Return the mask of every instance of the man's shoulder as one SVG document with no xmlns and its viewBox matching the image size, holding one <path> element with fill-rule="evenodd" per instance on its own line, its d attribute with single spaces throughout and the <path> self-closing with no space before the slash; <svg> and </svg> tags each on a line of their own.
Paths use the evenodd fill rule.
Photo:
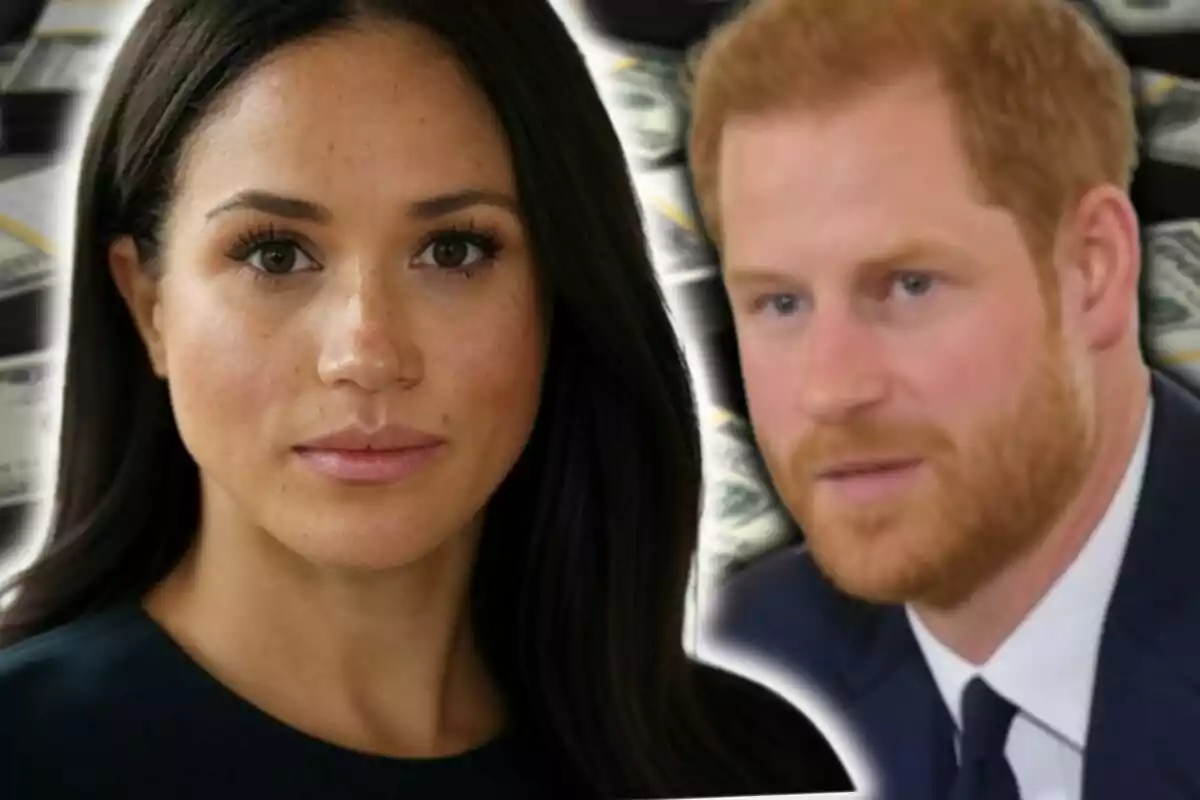
<svg viewBox="0 0 1200 800">
<path fill-rule="evenodd" d="M 1138 642 L 1153 650 L 1181 648 L 1186 652 L 1200 654 L 1193 631 L 1200 616 L 1200 584 L 1195 579 L 1195 565 L 1200 559 L 1200 492 L 1196 492 L 1200 475 L 1200 394 L 1194 384 L 1170 374 L 1156 371 L 1153 384 L 1154 394 L 1153 420 L 1145 471 L 1137 500 L 1132 533 L 1123 556 L 1121 570 L 1108 613 L 1108 629 L 1125 633 L 1129 642 Z"/>
<path fill-rule="evenodd" d="M 840 672 L 881 614 L 882 608 L 860 601 L 841 592 L 822 574 L 806 547 L 796 546 L 778 551 L 741 570 L 729 578 L 718 591 L 708 630 L 709 639 L 721 647 L 729 646 L 766 659 L 816 682 L 827 690 L 834 688 Z"/>
<path fill-rule="evenodd" d="M 1155 372 L 1153 420 L 1145 469 L 1137 501 L 1133 535 L 1123 561 L 1119 610 L 1125 610 L 1125 600 L 1140 595 L 1165 597 L 1172 592 L 1196 598 L 1198 585 L 1194 579 L 1193 566 L 1200 555 L 1200 494 L 1196 490 L 1200 467 L 1200 394 L 1194 385 L 1171 375 Z M 1139 609 L 1155 605 L 1138 602 L 1129 607 Z M 1176 597 L 1170 604 L 1178 608 L 1183 597 Z"/>
<path fill-rule="evenodd" d="M 1169 446 L 1176 443 L 1172 440 L 1182 437 L 1190 444 L 1196 437 L 1200 437 L 1200 386 L 1194 378 L 1190 379 L 1176 372 L 1154 369 L 1152 373 L 1152 395 L 1155 401 L 1155 433 L 1160 432 L 1159 443 Z M 1200 453 L 1190 448 L 1185 448 L 1185 457 L 1200 463 Z"/>
<path fill-rule="evenodd" d="M 836 605 L 839 596 L 818 568 L 808 548 L 804 545 L 794 545 L 779 550 L 761 558 L 730 575 L 722 585 L 722 608 L 731 611 L 745 604 L 776 604 L 777 599 L 802 600 L 807 604 Z"/>
</svg>

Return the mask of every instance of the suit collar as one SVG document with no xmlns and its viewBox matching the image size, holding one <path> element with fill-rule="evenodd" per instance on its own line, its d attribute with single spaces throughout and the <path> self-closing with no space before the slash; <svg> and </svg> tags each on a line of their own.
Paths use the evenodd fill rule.
<svg viewBox="0 0 1200 800">
<path fill-rule="evenodd" d="M 1084 768 L 1084 796 L 1098 800 L 1123 800 L 1128 797 L 1200 797 L 1200 767 L 1195 758 L 1195 739 L 1200 728 L 1200 643 L 1195 632 L 1200 629 L 1200 588 L 1194 575 L 1200 552 L 1200 400 L 1168 376 L 1154 374 L 1155 417 L 1145 480 L 1134 528 L 1110 608 L 1101 647 Z"/>
<path fill-rule="evenodd" d="M 1107 631 L 1118 629 L 1137 639 L 1148 641 L 1169 621 L 1172 609 L 1181 608 L 1200 588 L 1195 569 L 1200 557 L 1200 399 L 1168 376 L 1155 372 L 1152 381 L 1155 410 L 1145 477 L 1131 535 L 1108 613 Z"/>
</svg>

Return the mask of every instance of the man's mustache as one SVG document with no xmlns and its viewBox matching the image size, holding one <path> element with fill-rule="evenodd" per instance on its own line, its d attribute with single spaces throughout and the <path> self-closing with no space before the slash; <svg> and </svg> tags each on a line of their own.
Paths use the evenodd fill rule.
<svg viewBox="0 0 1200 800">
<path fill-rule="evenodd" d="M 795 476 L 811 481 L 826 473 L 858 464 L 882 463 L 931 459 L 954 449 L 953 442 L 945 432 L 933 425 L 917 423 L 893 423 L 868 420 L 861 420 L 837 425 L 822 426 L 809 433 L 793 451 L 789 465 Z"/>
</svg>

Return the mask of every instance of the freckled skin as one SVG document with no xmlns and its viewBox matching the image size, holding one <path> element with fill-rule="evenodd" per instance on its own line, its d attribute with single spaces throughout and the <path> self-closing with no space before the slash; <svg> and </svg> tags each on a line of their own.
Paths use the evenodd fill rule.
<svg viewBox="0 0 1200 800">
<path fill-rule="evenodd" d="M 483 205 L 429 222 L 409 217 L 412 202 L 471 187 L 517 195 L 507 141 L 486 100 L 454 61 L 419 30 L 395 26 L 376 32 L 353 31 L 289 47 L 255 69 L 200 129 L 188 149 L 168 222 L 153 333 L 183 440 L 201 469 L 204 504 L 203 531 L 226 537 L 264 534 L 310 562 L 339 567 L 386 569 L 411 563 L 474 529 L 486 502 L 520 455 L 538 412 L 545 342 L 527 234 L 514 214 Z M 443 452 L 423 470 L 395 486 L 346 485 L 316 474 L 294 455 L 295 445 L 345 426 L 385 420 L 447 438 Z M 264 227 L 299 237 L 302 249 L 321 267 L 274 280 L 257 279 L 253 268 L 229 256 L 241 236 Z M 493 232 L 503 246 L 497 260 L 468 277 L 416 263 L 433 232 L 449 228 Z M 255 210 L 236 210 L 206 220 L 209 210 L 245 189 L 258 189 L 322 204 L 333 213 L 329 224 L 278 218 Z"/>
</svg>

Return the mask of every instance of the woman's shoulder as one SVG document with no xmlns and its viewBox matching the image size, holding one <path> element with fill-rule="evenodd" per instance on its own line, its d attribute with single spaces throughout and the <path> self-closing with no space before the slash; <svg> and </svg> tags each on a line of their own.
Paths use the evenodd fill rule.
<svg viewBox="0 0 1200 800">
<path fill-rule="evenodd" d="M 115 704 L 122 706 L 147 690 L 147 679 L 152 675 L 156 650 L 153 627 L 138 606 L 130 604 L 97 612 L 10 645 L 0 648 L 0 741 L 16 736 L 27 737 L 33 730 L 44 731 L 60 719 L 74 727 L 86 724 L 89 710 L 101 711 Z"/>
<path fill-rule="evenodd" d="M 832 792 L 853 790 L 853 785 L 846 766 L 826 736 L 808 715 L 768 687 L 715 666 L 696 662 L 694 666 L 694 684 L 710 719 L 741 761 L 761 779 L 762 787 L 755 787 L 758 793 Z"/>
</svg>

